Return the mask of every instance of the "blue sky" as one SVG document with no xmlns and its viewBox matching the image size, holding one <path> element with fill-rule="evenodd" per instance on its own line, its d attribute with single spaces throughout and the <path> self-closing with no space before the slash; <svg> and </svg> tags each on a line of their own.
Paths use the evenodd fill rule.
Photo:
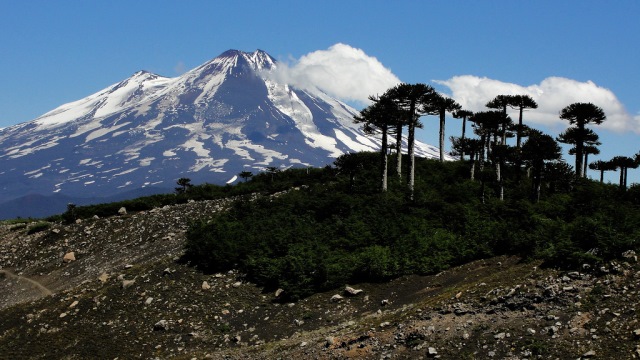
<svg viewBox="0 0 640 360">
<path fill-rule="evenodd" d="M 407 83 L 425 82 L 476 111 L 495 94 L 510 92 L 540 94 L 541 109 L 525 113 L 525 123 L 556 136 L 565 126 L 556 116 L 562 107 L 578 101 L 591 102 L 604 108 L 609 118 L 597 131 L 602 141 L 600 158 L 607 159 L 617 155 L 632 155 L 640 151 L 640 103 L 638 95 L 640 80 L 640 2 L 631 0 L 609 1 L 375 1 L 167 1 L 22 1 L 0 0 L 0 128 L 30 120 L 64 103 L 80 99 L 143 70 L 171 77 L 202 64 L 229 49 L 249 51 L 261 49 L 294 68 L 304 58 L 310 59 L 320 51 L 329 56 L 337 55 L 336 44 L 363 51 L 365 60 L 382 64 L 389 75 Z M 424 118 L 425 129 L 420 132 L 419 139 L 437 145 L 436 119 Z M 447 135 L 458 135 L 461 123 L 448 119 Z M 640 182 L 640 169 L 629 174 L 633 181 Z M 362 75 L 362 84 L 381 74 Z M 616 182 L 616 174 L 611 173 L 608 178 Z M 574 157 L 565 156 L 571 164 Z M 350 82 L 360 84 L 357 77 Z"/>
</svg>

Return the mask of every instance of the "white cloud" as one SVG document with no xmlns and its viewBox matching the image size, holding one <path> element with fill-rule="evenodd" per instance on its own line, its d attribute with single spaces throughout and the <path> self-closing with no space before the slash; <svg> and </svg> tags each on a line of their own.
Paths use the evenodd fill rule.
<svg viewBox="0 0 640 360">
<path fill-rule="evenodd" d="M 573 103 L 580 102 L 590 102 L 602 108 L 608 119 L 601 124 L 602 128 L 618 132 L 632 131 L 640 134 L 640 115 L 632 116 L 626 111 L 623 105 L 611 90 L 599 86 L 591 81 L 583 82 L 560 77 L 549 77 L 537 84 L 526 86 L 470 75 L 454 76 L 447 80 L 435 80 L 436 83 L 447 86 L 451 91 L 452 95 L 464 108 L 474 111 L 481 111 L 486 110 L 485 104 L 499 94 L 510 95 L 522 94 L 531 96 L 538 104 L 538 109 L 527 111 L 524 121 L 550 126 L 568 126 L 567 122 L 558 118 L 561 109 Z M 513 119 L 517 118 L 517 113 L 511 113 Z"/>
<path fill-rule="evenodd" d="M 381 93 L 401 82 L 395 75 L 374 57 L 367 55 L 364 51 L 339 42 L 326 50 L 318 50 L 303 56 L 298 60 L 290 64 L 279 63 L 277 69 L 271 74 L 276 80 L 306 89 L 319 89 L 334 97 L 346 101 L 353 101 L 364 105 L 368 103 L 368 96 Z"/>
</svg>

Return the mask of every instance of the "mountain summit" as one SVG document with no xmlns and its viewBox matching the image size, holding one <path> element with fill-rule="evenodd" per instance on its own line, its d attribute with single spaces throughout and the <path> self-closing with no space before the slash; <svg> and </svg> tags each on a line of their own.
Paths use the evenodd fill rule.
<svg viewBox="0 0 640 360">
<path fill-rule="evenodd" d="M 0 134 L 0 203 L 35 194 L 48 196 L 54 194 L 76 197 L 105 197 L 143 188 L 157 187 L 171 189 L 178 177 L 189 177 L 195 182 L 226 183 L 241 171 L 260 172 L 267 167 L 324 166 L 343 153 L 379 149 L 379 140 L 365 135 L 353 121 L 354 109 L 318 90 L 300 89 L 278 81 L 271 75 L 278 65 L 277 61 L 264 51 L 258 50 L 252 53 L 230 50 L 179 77 L 169 78 L 144 71 L 137 72 L 130 77 L 90 96 L 61 106 L 31 121 L 3 129 Z M 417 144 L 417 155 L 431 157 L 437 153 L 433 147 Z"/>
</svg>

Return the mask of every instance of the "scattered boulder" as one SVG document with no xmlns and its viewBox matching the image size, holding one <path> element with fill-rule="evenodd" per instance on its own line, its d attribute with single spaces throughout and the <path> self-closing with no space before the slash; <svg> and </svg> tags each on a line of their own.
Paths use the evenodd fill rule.
<svg viewBox="0 0 640 360">
<path fill-rule="evenodd" d="M 125 207 L 121 207 L 118 211 L 118 215 L 126 215 L 127 213 L 127 211 Z"/>
<path fill-rule="evenodd" d="M 352 287 L 348 286 L 346 286 L 345 289 L 345 294 L 352 296 L 355 296 L 363 292 L 365 290 L 360 289 L 356 289 Z"/>
<path fill-rule="evenodd" d="M 332 302 L 338 302 L 342 300 L 344 298 L 341 296 L 342 295 L 336 294 L 334 295 L 330 298 L 331 303 Z"/>
<path fill-rule="evenodd" d="M 201 286 L 202 290 L 206 290 L 205 291 L 210 289 L 211 288 L 210 284 L 206 281 L 203 281 L 202 285 Z"/>
<path fill-rule="evenodd" d="M 63 262 L 65 263 L 69 263 L 75 261 L 76 261 L 75 253 L 73 252 L 67 252 L 63 257 Z"/>
</svg>

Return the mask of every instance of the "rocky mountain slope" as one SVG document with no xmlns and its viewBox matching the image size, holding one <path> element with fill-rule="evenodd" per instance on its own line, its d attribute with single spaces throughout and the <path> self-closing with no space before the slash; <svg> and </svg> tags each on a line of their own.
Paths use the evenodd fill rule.
<svg viewBox="0 0 640 360">
<path fill-rule="evenodd" d="M 252 53 L 230 50 L 179 77 L 169 78 L 143 71 L 83 99 L 63 105 L 31 121 L 0 130 L 0 204 L 29 195 L 60 195 L 85 198 L 106 197 L 143 188 L 162 188 L 171 190 L 177 178 L 187 177 L 198 183 L 206 182 L 220 184 L 233 181 L 241 170 L 259 172 L 270 166 L 281 168 L 314 166 L 321 167 L 332 163 L 336 157 L 344 153 L 379 149 L 379 140 L 365 135 L 358 125 L 353 124 L 354 109 L 316 89 L 301 89 L 278 81 L 272 74 L 279 64 L 269 55 L 260 49 Z M 438 156 L 436 148 L 420 143 L 416 147 L 416 155 L 426 157 Z M 33 215 L 16 211 L 10 217 Z"/>
<path fill-rule="evenodd" d="M 638 303 L 640 270 L 635 254 L 629 253 L 599 269 L 588 268 L 569 272 L 543 268 L 539 264 L 508 257 L 481 260 L 431 276 L 409 276 L 378 284 L 353 284 L 292 303 L 281 303 L 275 293 L 264 293 L 236 271 L 207 275 L 180 261 L 187 224 L 226 208 L 229 199 L 169 206 L 142 213 L 116 214 L 109 218 L 85 220 L 73 225 L 4 223 L 0 226 L 0 359 L 130 359 L 272 359 L 276 358 L 361 359 L 439 358 L 444 359 L 513 359 L 640 358 L 640 331 Z"/>
</svg>

